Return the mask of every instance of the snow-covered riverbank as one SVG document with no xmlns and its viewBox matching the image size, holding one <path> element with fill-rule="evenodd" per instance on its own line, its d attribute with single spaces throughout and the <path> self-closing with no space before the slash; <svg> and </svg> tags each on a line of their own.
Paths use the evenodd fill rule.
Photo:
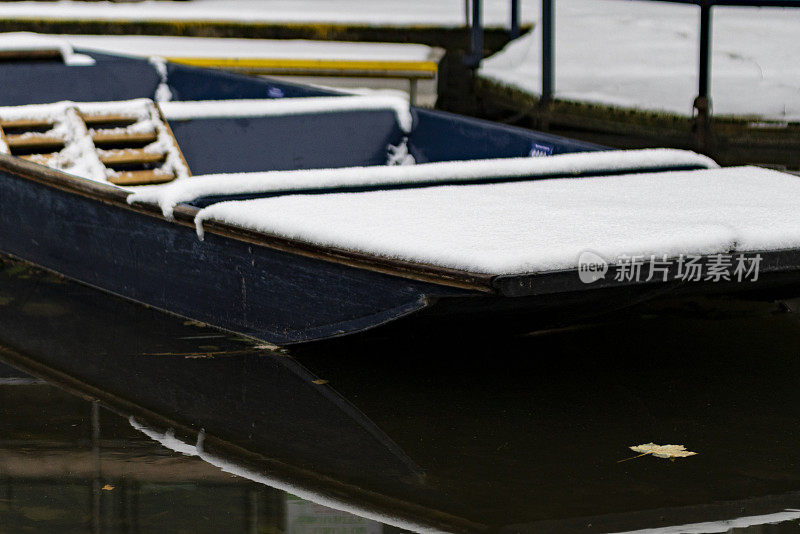
<svg viewBox="0 0 800 534">
<path fill-rule="evenodd" d="M 699 16 L 696 6 L 623 0 L 557 0 L 556 7 L 556 92 L 557 98 L 600 103 L 623 107 L 690 115 L 697 90 Z M 715 115 L 751 115 L 770 120 L 800 121 L 800 19 L 800 9 L 716 7 L 713 14 L 712 102 Z M 536 94 L 541 92 L 541 34 L 535 30 L 483 63 L 481 76 Z M 526 2 L 526 12 L 535 15 L 538 7 Z"/>
<path fill-rule="evenodd" d="M 689 5 L 627 0 L 557 0 L 556 5 L 556 93 L 559 98 L 608 104 L 622 107 L 690 115 L 697 88 L 698 40 L 698 7 Z M 225 21 L 255 23 L 340 23 L 398 27 L 424 25 L 455 27 L 464 26 L 465 12 L 463 0 L 409 1 L 399 4 L 393 0 L 236 0 L 236 9 L 231 9 L 230 0 L 195 0 L 191 2 L 170 2 L 147 0 L 130 4 L 110 2 L 0 2 L 0 19 L 19 19 L 161 21 Z M 712 100 L 715 116 L 742 115 L 777 121 L 800 121 L 800 39 L 800 9 L 716 7 L 713 18 Z M 480 76 L 536 94 L 540 91 L 540 63 L 541 37 L 537 29 L 484 62 Z M 485 25 L 508 27 L 510 0 L 484 0 Z M 540 0 L 521 0 L 521 17 L 524 23 L 535 23 L 540 15 Z"/>
</svg>

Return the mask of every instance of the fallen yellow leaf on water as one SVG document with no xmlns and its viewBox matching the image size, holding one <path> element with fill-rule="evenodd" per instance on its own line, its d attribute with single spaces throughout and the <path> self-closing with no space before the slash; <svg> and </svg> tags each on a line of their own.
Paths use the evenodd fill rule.
<svg viewBox="0 0 800 534">
<path fill-rule="evenodd" d="M 110 491 L 114 489 L 114 486 L 109 484 L 105 484 L 101 489 L 105 491 Z"/>
<path fill-rule="evenodd" d="M 677 458 L 692 456 L 698 453 L 686 450 L 685 445 L 675 445 L 671 444 L 667 445 L 658 445 L 652 442 L 650 443 L 629 447 L 631 450 L 640 454 L 637 456 L 619 461 L 624 461 L 640 457 L 645 455 L 649 455 L 660 458 L 667 458 L 673 460 Z"/>
<path fill-rule="evenodd" d="M 315 384 L 320 385 L 328 383 L 328 380 L 320 379 L 316 379 L 312 381 Z"/>
</svg>

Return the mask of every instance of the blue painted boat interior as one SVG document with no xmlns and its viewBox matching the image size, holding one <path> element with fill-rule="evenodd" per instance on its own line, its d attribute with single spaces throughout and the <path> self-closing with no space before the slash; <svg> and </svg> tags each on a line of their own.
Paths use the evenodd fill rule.
<svg viewBox="0 0 800 534">
<path fill-rule="evenodd" d="M 377 110 L 266 117 L 169 121 L 193 175 L 199 174 L 377 165 L 386 164 L 388 145 L 398 145 L 407 135 L 399 128 L 392 111 Z M 96 64 L 87 66 L 68 66 L 57 60 L 4 64 L 1 72 L 0 106 L 21 105 L 63 101 L 111 101 L 154 97 L 162 77 L 148 60 L 80 50 L 95 59 Z M 529 156 L 534 149 L 554 154 L 601 149 L 594 145 L 540 133 L 436 111 L 413 108 L 414 126 L 407 139 L 409 151 L 419 163 L 444 161 Z M 186 101 L 203 100 L 294 98 L 337 95 L 342 93 L 284 82 L 174 64 L 168 64 L 167 81 L 174 100 Z"/>
<path fill-rule="evenodd" d="M 170 120 L 170 125 L 192 172 L 198 174 L 359 166 L 384 165 L 387 160 L 387 145 L 396 145 L 402 141 L 403 133 L 398 126 L 394 112 L 389 110 L 366 111 L 227 119 L 210 119 L 178 121 Z"/>
</svg>

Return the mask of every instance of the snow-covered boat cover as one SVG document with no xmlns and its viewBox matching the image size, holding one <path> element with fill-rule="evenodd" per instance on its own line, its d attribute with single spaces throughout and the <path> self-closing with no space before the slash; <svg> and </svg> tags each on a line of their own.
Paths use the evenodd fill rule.
<svg viewBox="0 0 800 534">
<path fill-rule="evenodd" d="M 707 254 L 800 248 L 800 177 L 751 166 L 739 167 L 473 185 L 457 185 L 355 193 L 301 194 L 214 204 L 200 211 L 196 220 L 200 230 L 204 221 L 213 220 L 306 242 L 421 263 L 491 274 L 517 274 L 577 268 L 579 254 L 591 250 L 609 261 L 628 256 Z"/>
<path fill-rule="evenodd" d="M 175 205 L 203 197 L 351 187 L 358 187 L 527 177 L 538 177 L 629 172 L 640 170 L 672 169 L 682 167 L 699 167 L 714 168 L 718 166 L 712 159 L 689 151 L 670 149 L 645 149 L 641 150 L 616 150 L 574 153 L 534 158 L 528 157 L 436 162 L 412 165 L 355 167 L 331 169 L 302 169 L 298 170 L 202 175 L 177 180 L 167 185 L 138 187 L 128 198 L 129 203 L 146 203 L 160 205 L 165 216 L 171 217 Z"/>
</svg>

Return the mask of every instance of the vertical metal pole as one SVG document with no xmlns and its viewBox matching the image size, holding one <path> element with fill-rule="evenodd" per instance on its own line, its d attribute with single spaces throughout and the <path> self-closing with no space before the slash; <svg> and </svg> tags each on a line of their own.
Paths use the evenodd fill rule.
<svg viewBox="0 0 800 534">
<path fill-rule="evenodd" d="M 695 149 L 701 152 L 708 152 L 710 148 L 711 135 L 710 118 L 711 114 L 710 83 L 711 51 L 711 40 L 712 28 L 711 11 L 714 0 L 703 0 L 700 6 L 700 30 L 698 94 L 693 105 L 696 115 L 694 121 L 693 129 L 695 140 Z"/>
<path fill-rule="evenodd" d="M 520 22 L 519 17 L 520 11 L 519 0 L 511 0 L 510 11 L 511 9 L 510 32 L 509 36 L 512 40 L 520 37 Z"/>
<path fill-rule="evenodd" d="M 484 39 L 482 20 L 482 0 L 472 0 L 472 11 L 471 42 L 472 66 L 478 68 L 483 57 L 483 37 Z"/>
<path fill-rule="evenodd" d="M 542 12 L 541 16 L 542 32 L 542 102 L 546 103 L 552 100 L 554 91 L 554 11 L 553 0 L 542 0 Z"/>
<path fill-rule="evenodd" d="M 700 5 L 700 51 L 699 74 L 699 91 L 698 96 L 708 100 L 710 97 L 710 73 L 711 51 L 711 6 L 707 1 Z"/>
</svg>

